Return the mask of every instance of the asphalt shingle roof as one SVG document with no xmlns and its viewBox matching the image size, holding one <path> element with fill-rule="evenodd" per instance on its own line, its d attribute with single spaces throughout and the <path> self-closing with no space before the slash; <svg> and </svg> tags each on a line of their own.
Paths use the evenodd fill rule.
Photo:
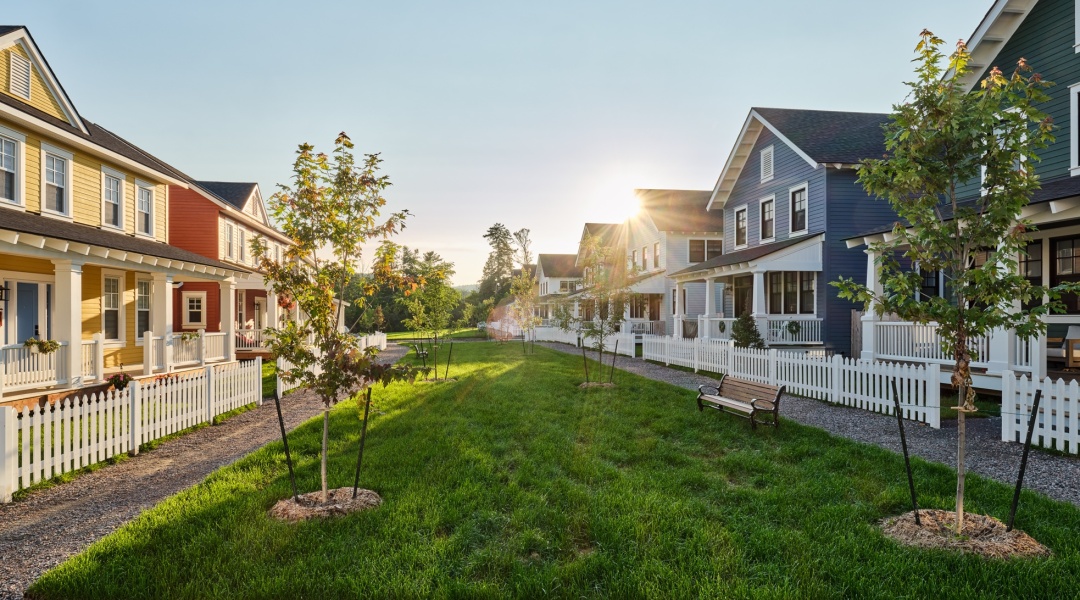
<svg viewBox="0 0 1080 600">
<path fill-rule="evenodd" d="M 257 185 L 257 183 L 237 182 L 196 181 L 195 183 L 238 209 L 243 209 L 244 205 L 255 189 Z"/>
<path fill-rule="evenodd" d="M 672 274 L 672 276 L 707 270 L 718 267 L 754 260 L 804 241 L 822 232 L 818 232 L 808 235 L 800 236 L 796 238 L 728 253 L 694 265 Z"/>
<path fill-rule="evenodd" d="M 576 254 L 538 254 L 538 261 L 544 273 L 545 277 L 564 278 L 578 278 L 582 276 L 582 269 L 575 265 L 576 258 Z"/>
<path fill-rule="evenodd" d="M 796 146 L 818 163 L 839 163 L 852 164 L 868 158 L 880 158 L 885 152 L 883 125 L 889 121 L 889 115 L 881 113 L 868 113 L 767 108 L 753 108 L 757 113 L 777 129 Z"/>
<path fill-rule="evenodd" d="M 641 208 L 651 219 L 659 231 L 674 232 L 723 232 L 723 211 L 705 211 L 712 194 L 712 190 L 678 190 L 640 189 L 635 191 L 641 202 Z"/>
</svg>

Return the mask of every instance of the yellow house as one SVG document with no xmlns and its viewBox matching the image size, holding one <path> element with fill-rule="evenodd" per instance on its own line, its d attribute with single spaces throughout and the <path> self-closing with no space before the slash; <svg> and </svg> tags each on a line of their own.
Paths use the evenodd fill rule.
<svg viewBox="0 0 1080 600">
<path fill-rule="evenodd" d="M 217 334 L 173 342 L 173 290 L 185 282 L 218 283 L 224 314 L 231 314 L 236 278 L 248 275 L 244 269 L 168 244 L 169 187 L 188 189 L 188 177 L 78 113 L 24 26 L 0 27 L 0 393 L 2 401 L 15 392 L 60 386 L 77 387 L 101 380 L 106 372 L 124 367 L 134 374 L 185 361 L 233 360 L 233 320 L 224 320 Z M 60 349 L 46 353 L 26 339 L 60 341 Z"/>
</svg>

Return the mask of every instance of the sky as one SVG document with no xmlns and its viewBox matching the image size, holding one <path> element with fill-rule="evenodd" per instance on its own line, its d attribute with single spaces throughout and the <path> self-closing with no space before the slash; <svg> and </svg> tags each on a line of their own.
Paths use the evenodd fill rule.
<svg viewBox="0 0 1080 600">
<path fill-rule="evenodd" d="M 751 106 L 882 112 L 904 99 L 918 33 L 926 27 L 949 43 L 970 37 L 993 0 L 820 1 L 588 2 L 418 2 L 403 0 L 376 2 L 104 2 L 55 0 L 11 3 L 3 10 L 4 25 L 26 25 L 81 115 L 113 131 L 199 180 L 257 181 L 266 197 L 290 179 L 295 149 L 305 141 L 328 153 L 338 132 L 346 131 L 361 153 L 381 153 L 383 173 L 391 178 L 387 209 L 412 212 L 398 242 L 424 251 L 433 250 L 456 265 L 455 285 L 476 283 L 489 249 L 482 234 L 494 223 L 530 229 L 535 253 L 574 253 L 585 222 L 621 222 L 634 209 L 634 188 L 712 189 Z"/>
</svg>

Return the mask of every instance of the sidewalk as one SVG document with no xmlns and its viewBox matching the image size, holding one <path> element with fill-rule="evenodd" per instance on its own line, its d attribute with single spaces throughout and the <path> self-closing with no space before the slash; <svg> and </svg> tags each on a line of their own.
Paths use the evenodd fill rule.
<svg viewBox="0 0 1080 600">
<path fill-rule="evenodd" d="M 235 416 L 217 425 L 205 427 L 170 440 L 154 450 L 80 476 L 70 482 L 33 492 L 24 500 L 0 506 L 0 600 L 21 598 L 27 586 L 49 569 L 64 561 L 171 495 L 197 484 L 217 468 L 227 465 L 281 437 L 274 401 L 267 401 L 260 407 Z M 322 404 L 315 394 L 299 390 L 283 398 L 282 410 L 287 429 L 291 430 L 322 411 Z M 393 363 L 405 354 L 406 347 L 390 344 L 380 356 Z"/>
<path fill-rule="evenodd" d="M 901 445 L 895 417 L 796 396 L 784 395 L 779 409 L 782 416 L 802 424 L 820 428 L 833 434 L 900 453 Z M 966 463 L 967 470 L 1014 487 L 1023 449 L 1021 444 L 1000 441 L 1001 419 L 995 418 L 968 419 Z M 1029 455 L 1024 487 L 1044 494 L 1049 497 L 1080 506 L 1080 457 L 1059 455 L 1033 448 Z M 904 421 L 910 455 L 956 467 L 957 430 L 955 420 L 943 422 L 942 428 L 936 430 L 914 421 Z M 647 362 L 642 359 L 618 356 L 615 369 L 621 370 L 695 391 L 700 384 L 716 384 L 712 378 Z M 552 342 L 537 343 L 545 347 L 580 356 L 580 348 Z M 696 404 L 689 403 L 686 410 L 697 410 Z M 605 353 L 604 362 L 610 366 L 610 355 Z M 589 351 L 590 358 L 597 359 L 596 352 Z M 710 413 L 702 417 L 723 417 Z"/>
</svg>

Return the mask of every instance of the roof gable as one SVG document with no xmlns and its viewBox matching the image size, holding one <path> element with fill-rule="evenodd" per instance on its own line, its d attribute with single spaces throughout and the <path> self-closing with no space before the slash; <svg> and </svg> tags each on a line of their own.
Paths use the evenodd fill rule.
<svg viewBox="0 0 1080 600">
<path fill-rule="evenodd" d="M 235 208 L 246 214 L 255 218 L 268 227 L 272 226 L 268 215 L 268 208 L 257 183 L 241 182 L 230 182 L 196 181 L 195 183 Z"/>
<path fill-rule="evenodd" d="M 887 114 L 754 107 L 750 112 L 714 188 L 706 210 L 725 205 L 740 177 L 762 131 L 766 128 L 812 167 L 828 163 L 853 164 L 866 158 L 881 155 L 884 151 L 884 135 L 880 127 L 890 119 Z"/>
<path fill-rule="evenodd" d="M 581 268 L 576 265 L 577 254 L 538 254 L 539 273 L 544 277 L 551 278 L 580 278 L 582 274 Z"/>
<path fill-rule="evenodd" d="M 1032 11 L 1038 0 L 995 0 L 993 4 L 967 42 L 968 49 L 971 55 L 970 71 L 962 80 L 964 91 L 971 91 L 981 78 L 982 74 Z"/>
<path fill-rule="evenodd" d="M 35 108 L 62 120 L 69 125 L 78 129 L 85 134 L 90 134 L 77 111 L 26 28 L 21 26 L 1 26 L 0 31 L 0 50 L 12 52 L 30 61 L 31 69 L 31 97 L 29 102 L 24 98 L 11 94 L 8 83 L 10 76 L 10 59 L 4 51 L 1 69 L 5 75 L 0 82 L 0 92 L 26 106 Z M 47 98 L 40 98 L 43 92 Z"/>
</svg>

